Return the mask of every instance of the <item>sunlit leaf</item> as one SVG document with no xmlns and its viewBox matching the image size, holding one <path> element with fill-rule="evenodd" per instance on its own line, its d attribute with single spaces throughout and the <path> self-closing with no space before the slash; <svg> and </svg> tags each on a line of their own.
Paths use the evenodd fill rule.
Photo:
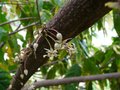
<svg viewBox="0 0 120 90">
<path fill-rule="evenodd" d="M 43 6 L 43 0 L 38 0 L 38 9 L 41 10 Z"/>
<path fill-rule="evenodd" d="M 86 90 L 93 90 L 92 83 L 93 82 L 90 81 L 86 82 Z"/>
<path fill-rule="evenodd" d="M 47 79 L 52 79 L 56 76 L 55 75 L 57 69 L 56 66 L 52 66 L 54 67 L 51 67 L 47 74 Z"/>
<path fill-rule="evenodd" d="M 103 28 L 103 24 L 101 23 L 103 23 L 102 19 L 98 21 L 97 24 L 98 30 L 102 29 Z"/>
<path fill-rule="evenodd" d="M 119 37 L 120 35 L 120 16 L 119 12 L 115 11 L 113 11 L 113 17 L 114 23 L 114 27 L 118 35 Z"/>
<path fill-rule="evenodd" d="M 47 22 L 51 19 L 52 15 L 50 11 L 46 10 L 42 10 L 41 14 L 41 18 L 42 22 Z"/>
</svg>

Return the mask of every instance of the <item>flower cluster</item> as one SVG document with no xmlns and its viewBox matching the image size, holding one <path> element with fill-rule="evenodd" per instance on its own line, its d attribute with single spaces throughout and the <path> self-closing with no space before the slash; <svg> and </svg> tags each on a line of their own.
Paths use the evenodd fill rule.
<svg viewBox="0 0 120 90">
<path fill-rule="evenodd" d="M 55 44 L 54 42 L 54 48 L 52 48 L 48 40 L 47 40 L 50 46 L 50 49 L 46 49 L 45 47 L 46 53 L 47 54 L 42 56 L 45 57 L 49 57 L 50 60 L 53 60 L 55 56 L 56 58 L 58 56 L 58 52 L 62 50 L 65 50 L 69 55 L 70 56 L 75 53 L 75 48 L 74 44 L 67 43 L 68 40 L 71 40 L 69 39 L 63 40 L 63 38 L 62 34 L 56 31 L 57 33 L 55 37 L 56 37 L 56 40 L 54 40 Z M 53 39 L 53 38 L 52 37 L 52 39 Z"/>
</svg>

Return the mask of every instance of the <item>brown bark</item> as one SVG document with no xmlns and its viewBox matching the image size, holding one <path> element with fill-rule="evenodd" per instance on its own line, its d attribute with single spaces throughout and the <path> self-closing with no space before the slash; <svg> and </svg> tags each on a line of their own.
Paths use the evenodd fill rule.
<svg viewBox="0 0 120 90">
<path fill-rule="evenodd" d="M 60 79 L 48 80 L 38 81 L 36 82 L 32 85 L 27 88 L 31 88 L 31 86 L 34 86 L 34 88 L 37 88 L 49 86 L 54 86 L 63 84 L 67 84 L 81 82 L 91 81 L 100 80 L 109 79 L 113 79 L 114 78 L 115 79 L 120 78 L 120 73 L 110 73 L 106 74 L 102 74 L 87 76 L 81 76 L 77 77 L 79 76 L 75 77 L 72 77 Z M 25 90 L 27 89 L 22 89 Z"/>
<path fill-rule="evenodd" d="M 55 16 L 46 26 L 48 28 L 53 28 L 57 30 L 62 33 L 63 37 L 63 39 L 72 38 L 74 37 L 91 26 L 99 19 L 104 16 L 104 15 L 110 11 L 110 9 L 104 6 L 105 3 L 109 1 L 117 1 L 115 0 L 69 0 L 69 2 L 64 5 L 64 6 Z M 21 71 L 22 73 L 24 69 L 24 65 L 22 64 L 21 64 L 16 73 L 16 74 L 11 83 L 10 88 L 7 89 L 10 90 L 20 90 L 27 81 L 36 71 L 40 66 L 47 62 L 48 59 L 47 58 L 43 58 L 43 56 L 45 53 L 44 47 L 45 48 L 49 48 L 49 46 L 45 39 L 43 37 L 39 38 L 38 43 L 39 45 L 37 49 L 36 54 L 37 59 L 36 60 L 33 52 L 25 58 L 24 63 L 26 63 L 26 67 L 28 70 L 28 74 L 26 77 L 25 74 L 23 79 L 20 78 Z M 51 44 L 53 45 L 53 41 Z"/>
</svg>

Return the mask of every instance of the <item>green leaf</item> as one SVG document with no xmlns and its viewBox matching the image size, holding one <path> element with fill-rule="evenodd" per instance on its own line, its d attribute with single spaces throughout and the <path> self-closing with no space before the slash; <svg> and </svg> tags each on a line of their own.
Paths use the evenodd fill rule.
<svg viewBox="0 0 120 90">
<path fill-rule="evenodd" d="M 49 11 L 53 9 L 54 8 L 53 4 L 49 1 L 44 1 L 43 4 L 43 9 L 49 10 Z"/>
<path fill-rule="evenodd" d="M 6 41 L 8 39 L 8 35 L 6 31 L 1 27 L 0 28 L 0 42 Z"/>
<path fill-rule="evenodd" d="M 93 90 L 92 84 L 91 80 L 90 82 L 86 82 L 86 90 Z"/>
<path fill-rule="evenodd" d="M 63 62 L 59 62 L 57 65 L 57 67 L 61 67 L 62 68 L 58 68 L 58 71 L 60 75 L 64 75 L 65 74 L 67 70 L 66 71 L 67 66 L 67 62 L 65 61 L 61 61 Z"/>
<path fill-rule="evenodd" d="M 56 65 L 54 66 L 48 71 L 47 75 L 47 79 L 53 79 L 55 77 L 56 69 L 57 71 Z"/>
<path fill-rule="evenodd" d="M 42 73 L 43 76 L 47 74 L 48 67 L 41 67 L 41 69 L 40 69 Z"/>
<path fill-rule="evenodd" d="M 15 53 L 20 51 L 20 46 L 18 44 L 16 36 L 14 35 L 15 36 L 11 36 L 8 41 L 8 43 L 11 49 L 12 49 L 12 53 Z"/>
<path fill-rule="evenodd" d="M 76 86 L 77 86 L 75 83 L 73 84 L 68 84 L 64 86 L 63 90 L 77 90 Z"/>
<path fill-rule="evenodd" d="M 4 86 L 0 83 L 0 89 L 2 90 L 6 90 Z"/>
<path fill-rule="evenodd" d="M 17 33 L 16 38 L 17 38 L 21 40 L 23 42 L 25 42 L 24 37 L 22 35 L 18 34 Z"/>
<path fill-rule="evenodd" d="M 5 23 L 3 22 L 7 22 L 6 15 L 6 13 L 0 13 L 0 24 Z M 10 24 L 5 24 L 7 25 L 2 25 L 2 26 L 6 31 L 10 31 L 11 29 L 9 25 Z M 2 12 L 2 6 L 0 6 L 0 12 Z"/>
<path fill-rule="evenodd" d="M 38 4 L 39 12 L 42 8 L 43 6 L 43 0 L 38 0 Z"/>
<path fill-rule="evenodd" d="M 78 64 L 74 64 L 67 72 L 65 75 L 65 77 L 67 77 L 80 76 L 81 74 L 81 68 Z"/>
<path fill-rule="evenodd" d="M 120 16 L 119 12 L 115 11 L 113 11 L 113 15 L 114 27 L 119 37 L 120 37 Z"/>
<path fill-rule="evenodd" d="M 64 58 L 65 58 L 65 57 L 67 54 L 68 53 L 64 50 L 63 50 L 59 52 L 59 57 L 58 57 L 60 60 Z"/>
<path fill-rule="evenodd" d="M 3 61 L 4 59 L 4 51 L 3 53 L 2 49 L 0 49 L 0 61 Z"/>
<path fill-rule="evenodd" d="M 67 72 L 65 75 L 65 77 L 69 77 L 80 76 L 81 74 L 81 68 L 78 64 L 74 64 Z M 72 84 L 64 85 L 64 90 L 77 90 L 77 88 L 76 88 L 78 85 L 78 83 L 70 83 Z"/>
<path fill-rule="evenodd" d="M 0 13 L 0 23 L 2 23 L 6 21 L 7 21 L 5 17 L 6 17 L 6 14 L 4 13 Z M 0 7 L 0 12 L 2 12 L 2 7 Z"/>
<path fill-rule="evenodd" d="M 0 90 L 5 90 L 6 90 L 8 86 L 10 83 L 10 78 L 11 80 L 10 74 L 6 71 L 5 71 L 2 69 L 0 69 Z M 3 89 L 3 88 L 4 88 L 5 89 Z"/>
<path fill-rule="evenodd" d="M 97 26 L 98 30 L 102 29 L 103 27 L 103 23 L 102 25 L 103 20 L 101 19 L 97 22 Z"/>
<path fill-rule="evenodd" d="M 41 19 L 43 23 L 46 22 L 48 22 L 52 17 L 52 15 L 50 11 L 44 9 L 44 10 L 41 11 Z"/>
<path fill-rule="evenodd" d="M 107 64 L 109 61 L 110 63 L 111 58 L 115 56 L 113 56 L 114 54 L 114 53 L 112 49 L 111 50 L 109 49 L 105 52 L 107 53 L 104 53 L 105 58 L 101 64 L 101 66 L 103 66 Z"/>
<path fill-rule="evenodd" d="M 63 4 L 63 0 L 51 0 L 52 4 L 58 7 L 59 6 L 60 8 Z"/>
<path fill-rule="evenodd" d="M 99 73 L 99 69 L 95 63 L 96 62 L 92 61 L 92 59 L 87 59 L 89 60 L 84 60 L 83 69 L 84 73 L 89 74 L 98 74 Z"/>
</svg>

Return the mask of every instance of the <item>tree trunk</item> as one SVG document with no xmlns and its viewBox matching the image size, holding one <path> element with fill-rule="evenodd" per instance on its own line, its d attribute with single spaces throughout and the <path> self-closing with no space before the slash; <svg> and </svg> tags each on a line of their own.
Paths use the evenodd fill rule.
<svg viewBox="0 0 120 90">
<path fill-rule="evenodd" d="M 46 26 L 47 29 L 54 29 L 58 31 L 63 34 L 63 39 L 72 38 L 73 38 L 77 35 L 91 26 L 98 20 L 102 17 L 107 13 L 111 10 L 110 9 L 106 7 L 105 8 L 105 3 L 109 1 L 117 1 L 115 0 L 69 0 L 69 2 L 64 5 L 64 7 L 59 10 L 59 11 L 54 17 Z M 12 80 L 12 81 L 8 89 L 9 90 L 20 90 L 31 76 L 36 72 L 38 68 L 47 62 L 48 58 L 43 58 L 43 56 L 45 53 L 44 47 L 45 48 L 49 48 L 49 46 L 47 42 L 44 37 L 43 37 L 36 39 L 36 43 L 38 43 L 38 47 L 36 51 L 37 52 L 32 51 L 32 52 L 26 55 L 25 53 L 26 58 L 24 58 L 23 62 L 18 69 L 16 73 L 16 74 Z M 24 71 L 25 67 L 28 71 L 28 75 L 24 75 L 24 78 L 22 79 L 21 80 L 20 76 Z M 24 51 L 27 52 L 28 52 L 29 48 L 28 48 Z M 51 40 L 51 44 L 53 45 L 54 44 Z M 35 59 L 35 55 L 34 53 L 36 53 L 36 57 Z"/>
</svg>

